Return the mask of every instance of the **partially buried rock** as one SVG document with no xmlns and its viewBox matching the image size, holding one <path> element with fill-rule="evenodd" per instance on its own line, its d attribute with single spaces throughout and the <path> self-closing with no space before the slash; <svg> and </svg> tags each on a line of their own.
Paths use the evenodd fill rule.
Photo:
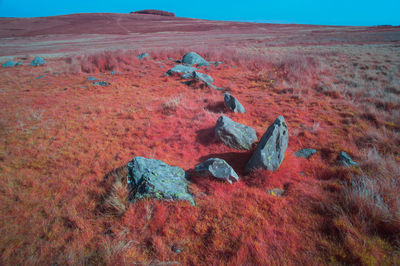
<svg viewBox="0 0 400 266">
<path fill-rule="evenodd" d="M 338 156 L 338 161 L 344 166 L 350 167 L 351 166 L 357 166 L 358 164 L 352 160 L 352 158 L 346 153 L 347 152 L 341 151 Z"/>
<path fill-rule="evenodd" d="M 209 66 L 209 64 L 206 60 L 196 53 L 195 52 L 191 52 L 186 54 L 185 54 L 182 59 L 182 63 L 184 64 L 202 66 Z"/>
<path fill-rule="evenodd" d="M 88 77 L 87 79 L 88 81 L 92 81 L 99 80 L 95 77 Z"/>
<path fill-rule="evenodd" d="M 296 152 L 295 151 L 295 156 L 298 157 L 309 158 L 318 151 L 314 150 L 316 149 L 307 148 L 306 149 L 302 149 Z"/>
<path fill-rule="evenodd" d="M 216 125 L 215 133 L 218 139 L 228 146 L 240 150 L 250 150 L 254 142 L 257 141 L 257 138 L 255 130 L 248 126 L 246 126 L 236 122 L 225 116 L 222 116 L 218 118 Z"/>
<path fill-rule="evenodd" d="M 192 71 L 194 72 L 187 73 L 181 76 L 181 78 L 186 79 L 195 79 L 208 83 L 213 83 L 214 81 L 212 77 L 206 74 L 201 73 L 196 71 Z"/>
<path fill-rule="evenodd" d="M 134 197 L 132 198 L 138 200 L 148 198 L 153 198 L 170 201 L 179 200 L 187 200 L 194 206 L 194 197 L 189 193 L 188 188 L 189 181 L 187 179 L 187 175 L 185 171 L 178 167 L 170 166 L 160 160 L 152 159 L 147 159 L 143 157 L 136 157 L 128 163 L 128 170 L 127 183 L 132 191 L 134 187 L 136 191 Z"/>
<path fill-rule="evenodd" d="M 15 65 L 14 61 L 7 61 L 1 65 L 3 66 L 1 67 L 5 68 L 10 67 L 14 67 Z"/>
<path fill-rule="evenodd" d="M 142 53 L 140 54 L 136 57 L 140 60 L 144 60 L 142 59 L 146 58 L 150 59 L 150 55 L 147 53 Z"/>
<path fill-rule="evenodd" d="M 283 196 L 285 192 L 285 190 L 278 188 L 272 188 L 274 189 L 270 189 L 267 191 L 267 195 L 268 194 L 275 196 Z"/>
<path fill-rule="evenodd" d="M 177 65 L 175 66 L 169 70 L 168 70 L 166 74 L 169 75 L 178 74 L 191 73 L 196 70 L 197 70 L 197 68 L 189 66 L 181 65 Z"/>
<path fill-rule="evenodd" d="M 238 181 L 239 178 L 237 174 L 233 169 L 225 160 L 218 158 L 211 158 L 199 164 L 195 167 L 195 171 L 198 172 L 202 172 L 215 178 L 224 180 L 231 184 L 234 182 Z"/>
<path fill-rule="evenodd" d="M 97 86 L 108 86 L 111 84 L 105 81 L 97 81 L 92 83 Z"/>
<path fill-rule="evenodd" d="M 44 64 L 45 64 L 46 61 L 41 57 L 40 56 L 36 56 L 31 63 L 32 66 L 40 66 Z"/>
<path fill-rule="evenodd" d="M 231 95 L 227 92 L 226 92 L 224 96 L 224 101 L 227 108 L 233 112 L 238 113 L 244 113 L 246 112 L 244 107 L 242 105 L 235 97 Z"/>
<path fill-rule="evenodd" d="M 288 145 L 289 136 L 288 132 L 288 128 L 283 117 L 284 116 L 279 116 L 263 135 L 246 167 L 246 172 L 249 172 L 255 169 L 261 168 L 266 169 L 270 171 L 276 171 L 280 166 L 284 158 L 285 152 Z"/>
</svg>

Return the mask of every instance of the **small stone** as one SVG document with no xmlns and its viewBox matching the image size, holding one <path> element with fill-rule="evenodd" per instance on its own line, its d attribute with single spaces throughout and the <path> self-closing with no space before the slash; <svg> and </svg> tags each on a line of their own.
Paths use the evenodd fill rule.
<svg viewBox="0 0 400 266">
<path fill-rule="evenodd" d="M 352 158 L 346 153 L 347 152 L 341 151 L 338 156 L 338 161 L 344 166 L 350 167 L 351 166 L 357 166 L 358 164 L 352 160 Z"/>
<path fill-rule="evenodd" d="M 166 75 L 180 74 L 191 73 L 196 70 L 197 70 L 197 68 L 189 66 L 181 65 L 177 65 L 167 71 Z"/>
<path fill-rule="evenodd" d="M 268 194 L 275 196 L 279 196 L 279 197 L 284 195 L 285 191 L 285 190 L 278 188 L 272 188 L 274 189 L 270 189 L 267 191 L 267 195 Z"/>
<path fill-rule="evenodd" d="M 303 149 L 302 149 L 296 152 L 295 151 L 295 156 L 298 157 L 309 158 L 317 152 L 315 149 L 307 148 Z"/>
<path fill-rule="evenodd" d="M 87 79 L 88 81 L 92 81 L 99 80 L 95 77 L 88 77 Z"/>
<path fill-rule="evenodd" d="M 108 86 L 111 84 L 105 81 L 97 81 L 92 83 L 97 86 Z"/>
<path fill-rule="evenodd" d="M 225 92 L 224 99 L 225 104 L 227 108 L 233 112 L 238 113 L 244 113 L 246 112 L 244 107 L 242 105 L 235 97 L 231 95 L 227 92 Z"/>
<path fill-rule="evenodd" d="M 215 178 L 224 180 L 231 184 L 234 182 L 238 181 L 239 178 L 237 174 L 233 169 L 225 160 L 218 158 L 211 158 L 199 164 L 195 167 L 195 171 L 198 172 L 202 172 Z"/>
<path fill-rule="evenodd" d="M 142 59 L 146 58 L 150 59 L 150 55 L 147 53 L 142 53 L 140 54 L 136 57 L 140 60 L 144 60 Z"/>
<path fill-rule="evenodd" d="M 192 71 L 194 72 L 186 73 L 180 77 L 184 79 L 196 79 L 202 81 L 206 83 L 213 83 L 214 81 L 212 77 L 206 74 L 201 73 L 196 71 Z"/>
<path fill-rule="evenodd" d="M 46 62 L 42 57 L 38 56 L 36 56 L 31 63 L 32 66 L 40 66 L 46 63 Z"/>
</svg>

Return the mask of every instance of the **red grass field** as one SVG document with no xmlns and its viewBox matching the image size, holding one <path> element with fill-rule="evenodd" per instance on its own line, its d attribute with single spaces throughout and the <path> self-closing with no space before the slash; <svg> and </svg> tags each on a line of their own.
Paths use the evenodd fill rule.
<svg viewBox="0 0 400 266">
<path fill-rule="evenodd" d="M 299 265 L 332 264 L 396 265 L 400 262 L 400 29 L 395 27 L 331 27 L 300 25 L 278 25 L 206 21 L 138 14 L 78 14 L 66 16 L 26 19 L 0 19 L 0 64 L 10 58 L 23 62 L 23 66 L 0 69 L 0 264 L 9 265 L 21 264 L 198 265 Z M 290 136 L 285 158 L 277 172 L 258 171 L 246 176 L 243 170 L 252 153 L 229 148 L 214 139 L 215 122 L 221 113 L 255 129 L 259 138 L 278 115 L 283 115 L 288 125 Z M 196 207 L 188 203 L 151 200 L 128 203 L 125 165 L 135 156 L 159 159 L 170 165 L 179 166 L 191 174 L 191 192 L 195 195 Z M 185 52 L 196 51 L 208 61 L 224 61 L 221 65 L 199 70 L 214 77 L 215 84 L 238 98 L 247 110 L 246 114 L 230 114 L 223 104 L 223 93 L 214 89 L 189 87 L 178 78 L 163 75 Z M 227 161 L 239 175 L 240 181 L 232 185 L 197 176 L 193 170 L 196 164 L 210 157 L 218 157 Z M 346 168 L 337 164 L 336 156 L 342 150 L 347 152 L 361 167 Z M 313 148 L 319 151 L 309 159 L 295 157 L 293 153 L 302 148 Z M 35 55 L 41 55 L 48 61 L 41 67 L 30 66 L 29 62 Z M 108 87 L 95 86 L 87 79 L 90 75 L 111 83 Z M 286 188 L 283 198 L 266 193 L 270 188 Z M 149 52 L 153 59 L 140 61 L 135 56 L 144 51 Z"/>
</svg>

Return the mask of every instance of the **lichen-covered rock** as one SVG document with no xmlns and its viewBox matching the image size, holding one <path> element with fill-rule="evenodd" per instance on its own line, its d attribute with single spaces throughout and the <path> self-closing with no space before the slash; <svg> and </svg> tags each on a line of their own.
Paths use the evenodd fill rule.
<svg viewBox="0 0 400 266">
<path fill-rule="evenodd" d="M 187 175 L 185 171 L 178 167 L 170 166 L 160 160 L 152 159 L 147 159 L 143 157 L 136 157 L 127 164 L 128 172 L 127 181 L 130 188 L 135 187 L 136 192 L 132 199 L 138 200 L 146 198 L 155 198 L 165 200 L 187 200 L 194 206 L 194 197 L 189 193 L 188 188 L 189 181 L 187 179 Z"/>
<path fill-rule="evenodd" d="M 196 53 L 195 52 L 191 52 L 186 54 L 185 54 L 182 59 L 182 63 L 184 64 L 202 66 L 209 66 L 209 64 L 206 60 Z"/>
<path fill-rule="evenodd" d="M 295 151 L 295 156 L 298 157 L 309 158 L 318 151 L 314 150 L 316 149 L 306 148 L 304 149 L 302 149 L 296 152 Z"/>
<path fill-rule="evenodd" d="M 178 74 L 191 73 L 198 69 L 197 68 L 189 66 L 183 65 L 180 64 L 175 66 L 169 70 L 168 70 L 166 74 L 169 75 Z"/>
<path fill-rule="evenodd" d="M 257 141 L 257 138 L 255 130 L 248 126 L 246 126 L 236 122 L 225 116 L 222 116 L 218 118 L 216 125 L 215 132 L 218 139 L 228 146 L 240 150 L 250 150 L 254 142 Z"/>
<path fill-rule="evenodd" d="M 15 66 L 15 62 L 13 61 L 7 61 L 1 65 L 3 66 L 1 67 L 5 68 L 10 67 L 14 67 Z"/>
<path fill-rule="evenodd" d="M 211 158 L 199 164 L 195 167 L 195 171 L 198 172 L 202 172 L 215 178 L 224 180 L 231 184 L 234 182 L 238 181 L 239 178 L 237 174 L 233 169 L 225 160 L 218 158 Z"/>
<path fill-rule="evenodd" d="M 192 71 L 194 72 L 186 73 L 180 77 L 184 79 L 196 79 L 202 81 L 206 83 L 210 83 L 210 84 L 214 82 L 213 78 L 210 76 L 206 74 L 201 73 L 196 71 Z"/>
<path fill-rule="evenodd" d="M 280 166 L 284 158 L 285 152 L 288 145 L 289 135 L 287 126 L 283 116 L 279 116 L 263 135 L 246 167 L 246 172 L 249 172 L 255 169 L 260 168 L 267 169 L 270 171 L 276 171 Z"/>
<path fill-rule="evenodd" d="M 244 107 L 242 105 L 235 97 L 231 95 L 227 92 L 225 92 L 224 99 L 225 104 L 227 108 L 233 112 L 238 113 L 244 113 L 246 112 Z"/>
<path fill-rule="evenodd" d="M 150 59 L 150 55 L 147 53 L 142 53 L 140 54 L 136 57 L 140 60 L 144 60 L 142 59 L 146 58 Z"/>
<path fill-rule="evenodd" d="M 42 57 L 38 56 L 36 56 L 31 63 L 32 66 L 40 66 L 46 63 L 46 62 Z"/>
<path fill-rule="evenodd" d="M 341 151 L 338 156 L 338 160 L 341 165 L 349 167 L 352 166 L 357 166 L 358 164 L 352 160 L 352 159 L 346 152 L 342 151 Z"/>
</svg>

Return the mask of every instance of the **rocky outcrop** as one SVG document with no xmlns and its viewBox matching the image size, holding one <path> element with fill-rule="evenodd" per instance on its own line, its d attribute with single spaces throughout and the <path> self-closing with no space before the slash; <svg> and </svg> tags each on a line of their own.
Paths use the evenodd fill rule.
<svg viewBox="0 0 400 266">
<path fill-rule="evenodd" d="M 190 65 L 205 66 L 209 66 L 210 64 L 203 58 L 195 52 L 191 52 L 186 54 L 185 54 L 182 59 L 182 63 L 185 64 Z"/>
<path fill-rule="evenodd" d="M 317 152 L 315 149 L 307 148 L 303 149 L 302 149 L 296 152 L 295 151 L 295 156 L 298 157 L 300 157 L 308 159 Z"/>
<path fill-rule="evenodd" d="M 32 66 L 40 66 L 46 63 L 46 62 L 42 57 L 38 56 L 36 56 L 31 63 Z"/>
<path fill-rule="evenodd" d="M 284 158 L 286 149 L 288 145 L 289 135 L 287 126 L 283 116 L 279 116 L 263 135 L 246 167 L 246 172 L 249 172 L 255 169 L 260 168 L 267 169 L 271 171 L 276 171 L 280 166 Z"/>
<path fill-rule="evenodd" d="M 132 12 L 130 13 L 132 14 L 136 13 L 137 14 L 146 14 L 155 15 L 166 16 L 175 17 L 175 14 L 171 12 L 164 11 L 158 10 L 148 9 L 150 10 L 143 10 Z"/>
<path fill-rule="evenodd" d="M 256 131 L 250 127 L 241 124 L 236 122 L 225 116 L 221 116 L 217 121 L 215 131 L 217 138 L 226 145 L 232 148 L 240 150 L 250 150 L 254 142 L 257 141 Z"/>
<path fill-rule="evenodd" d="M 199 164 L 195 167 L 195 171 L 198 172 L 202 173 L 205 175 L 211 176 L 218 179 L 224 180 L 231 184 L 234 182 L 238 181 L 239 178 L 237 174 L 233 169 L 225 160 L 218 158 L 211 158 Z"/>
<path fill-rule="evenodd" d="M 166 75 L 183 74 L 187 73 L 191 73 L 197 70 L 197 68 L 189 66 L 183 65 L 180 64 L 175 66 L 169 70 L 167 71 Z"/>
<path fill-rule="evenodd" d="M 136 157 L 131 161 L 127 165 L 128 171 L 127 182 L 131 191 L 135 191 L 133 198 L 134 199 L 138 200 L 146 198 L 153 198 L 172 201 L 177 200 L 184 200 L 188 201 L 194 206 L 194 200 L 193 195 L 190 194 L 188 188 L 189 181 L 187 179 L 187 175 L 184 170 L 178 167 L 170 166 L 160 160 L 152 159 L 147 159 L 143 157 Z"/>
<path fill-rule="evenodd" d="M 224 96 L 224 100 L 225 104 L 226 107 L 233 112 L 238 113 L 244 113 L 246 112 L 244 107 L 242 105 L 238 100 L 227 92 L 226 92 Z"/>
</svg>

